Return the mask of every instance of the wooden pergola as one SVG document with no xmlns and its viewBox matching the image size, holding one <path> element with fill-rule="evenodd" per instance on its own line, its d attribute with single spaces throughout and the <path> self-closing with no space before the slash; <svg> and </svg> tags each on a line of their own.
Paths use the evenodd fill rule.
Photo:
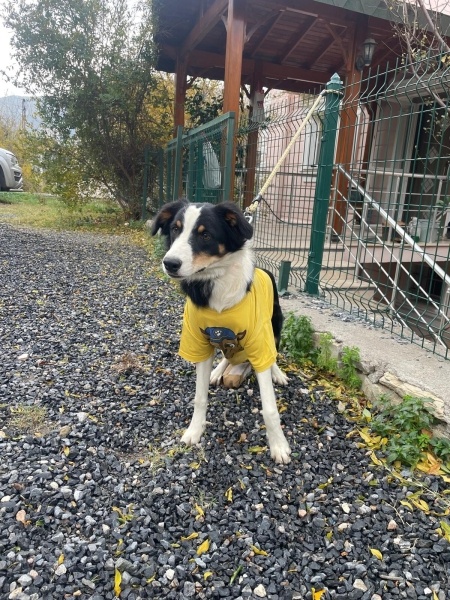
<svg viewBox="0 0 450 600">
<path fill-rule="evenodd" d="M 241 86 L 249 86 L 251 101 L 262 88 L 304 93 L 321 90 L 335 73 L 339 74 L 345 86 L 346 100 L 358 97 L 363 70 L 358 70 L 356 64 L 366 38 L 373 38 L 377 45 L 371 66 L 383 69 L 389 61 L 395 61 L 401 54 L 401 48 L 389 20 L 391 16 L 383 0 L 260 0 L 159 0 L 156 4 L 157 33 L 156 38 L 159 48 L 158 69 L 175 74 L 174 126 L 184 126 L 184 106 L 187 87 L 198 77 L 224 81 L 223 112 L 233 111 L 238 115 Z M 341 133 L 338 141 L 337 162 L 348 166 L 351 159 L 356 111 L 348 111 L 341 114 Z M 246 205 L 250 201 L 251 190 L 246 196 Z M 250 191 L 252 182 L 247 181 L 247 186 Z"/>
</svg>

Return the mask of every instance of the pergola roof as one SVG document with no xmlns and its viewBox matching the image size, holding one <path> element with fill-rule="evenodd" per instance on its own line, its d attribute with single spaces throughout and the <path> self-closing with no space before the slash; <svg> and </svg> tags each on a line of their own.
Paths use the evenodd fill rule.
<svg viewBox="0 0 450 600">
<path fill-rule="evenodd" d="M 358 30 L 362 28 L 378 43 L 373 63 L 383 66 L 397 59 L 401 53 L 398 41 L 388 20 L 389 13 L 383 0 L 247 0 L 246 5 L 247 22 L 242 71 L 242 83 L 249 83 L 257 63 L 265 85 L 269 87 L 294 91 L 304 91 L 324 85 L 333 73 L 345 70 L 349 49 Z M 160 0 L 156 3 L 157 25 L 156 39 L 160 49 L 158 69 L 168 72 L 175 72 L 177 56 L 187 56 L 187 75 L 224 80 L 226 36 L 225 24 L 228 0 Z"/>
</svg>

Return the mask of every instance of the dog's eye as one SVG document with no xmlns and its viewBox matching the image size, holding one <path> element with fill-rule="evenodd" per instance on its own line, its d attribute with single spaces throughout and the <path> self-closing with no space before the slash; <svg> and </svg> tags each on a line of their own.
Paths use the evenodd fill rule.
<svg viewBox="0 0 450 600">
<path fill-rule="evenodd" d="M 211 239 L 211 235 L 207 232 L 206 231 L 201 233 L 201 236 L 204 241 L 209 241 Z"/>
</svg>

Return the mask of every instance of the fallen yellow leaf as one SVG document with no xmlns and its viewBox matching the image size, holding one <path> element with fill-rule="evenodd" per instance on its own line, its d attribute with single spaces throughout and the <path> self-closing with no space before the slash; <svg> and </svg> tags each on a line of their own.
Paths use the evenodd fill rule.
<svg viewBox="0 0 450 600">
<path fill-rule="evenodd" d="M 412 504 L 405 500 L 401 500 L 400 503 L 401 504 L 407 507 L 412 511 L 414 510 Z"/>
<path fill-rule="evenodd" d="M 312 587 L 312 592 L 313 600 L 320 600 L 325 593 L 327 591 L 323 589 L 321 590 L 317 590 L 317 591 L 313 588 Z"/>
<path fill-rule="evenodd" d="M 58 558 L 58 562 L 57 560 L 58 565 L 62 564 L 64 561 L 64 554 L 61 554 Z"/>
<path fill-rule="evenodd" d="M 249 447 L 248 450 L 249 453 L 257 454 L 265 452 L 267 449 L 267 447 L 265 446 L 252 446 L 254 447 Z"/>
<path fill-rule="evenodd" d="M 253 552 L 257 555 L 265 556 L 269 556 L 269 554 L 264 550 L 260 549 L 253 545 L 251 545 L 251 548 Z"/>
<path fill-rule="evenodd" d="M 375 452 L 371 452 L 370 457 L 372 461 L 375 465 L 382 466 L 383 464 L 383 462 L 376 456 Z"/>
<path fill-rule="evenodd" d="M 185 537 L 182 536 L 181 539 L 183 541 L 190 541 L 190 540 L 198 538 L 199 534 L 198 532 L 192 532 L 192 533 Z"/>
<path fill-rule="evenodd" d="M 230 487 L 226 490 L 225 495 L 226 497 L 229 502 L 232 502 L 233 498 L 233 492 L 232 487 Z"/>
<path fill-rule="evenodd" d="M 194 507 L 197 512 L 196 521 L 204 516 L 204 510 L 197 504 L 196 503 Z"/>
<path fill-rule="evenodd" d="M 441 520 L 440 522 L 440 526 L 443 533 L 443 537 L 449 542 L 450 542 L 450 524 L 445 521 Z"/>
<path fill-rule="evenodd" d="M 370 549 L 371 554 L 381 561 L 383 559 L 383 555 L 382 554 L 379 550 L 371 548 Z"/>
<path fill-rule="evenodd" d="M 114 582 L 114 592 L 116 597 L 119 597 L 121 592 L 121 583 L 122 577 L 120 571 L 117 569 L 115 569 Z"/>
<path fill-rule="evenodd" d="M 204 553 L 208 551 L 210 546 L 210 542 L 209 539 L 206 539 L 197 549 L 197 555 L 200 556 Z"/>
<path fill-rule="evenodd" d="M 206 571 L 203 576 L 204 578 L 204 580 L 206 580 L 213 575 L 213 572 L 209 571 Z"/>
<path fill-rule="evenodd" d="M 412 504 L 418 508 L 420 510 L 426 513 L 430 512 L 428 504 L 423 500 L 419 498 L 412 498 L 411 500 Z"/>
</svg>

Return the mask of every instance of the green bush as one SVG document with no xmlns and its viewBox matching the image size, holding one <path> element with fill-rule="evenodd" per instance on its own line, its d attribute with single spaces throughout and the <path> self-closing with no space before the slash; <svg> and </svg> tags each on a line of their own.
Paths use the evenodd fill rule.
<svg viewBox="0 0 450 600">
<path fill-rule="evenodd" d="M 357 366 L 360 360 L 360 350 L 356 347 L 349 347 L 345 346 L 342 350 L 341 357 L 341 365 L 338 367 L 337 374 L 350 388 L 358 390 L 361 386 L 361 381 L 357 373 Z"/>
<path fill-rule="evenodd" d="M 388 439 L 386 446 L 387 457 L 388 463 L 398 461 L 413 468 L 427 450 L 432 450 L 436 456 L 445 462 L 450 460 L 450 441 L 442 438 L 433 438 L 431 428 L 438 421 L 425 407 L 431 401 L 427 399 L 405 396 L 401 404 L 395 405 L 385 398 L 380 399 L 379 404 L 380 411 L 371 422 L 370 427 L 377 434 Z"/>
<path fill-rule="evenodd" d="M 281 335 L 281 349 L 285 352 L 288 357 L 300 365 L 306 362 L 316 362 L 319 351 L 315 348 L 314 341 L 314 330 L 310 318 L 306 316 L 297 316 L 290 312 L 285 321 Z"/>
</svg>

